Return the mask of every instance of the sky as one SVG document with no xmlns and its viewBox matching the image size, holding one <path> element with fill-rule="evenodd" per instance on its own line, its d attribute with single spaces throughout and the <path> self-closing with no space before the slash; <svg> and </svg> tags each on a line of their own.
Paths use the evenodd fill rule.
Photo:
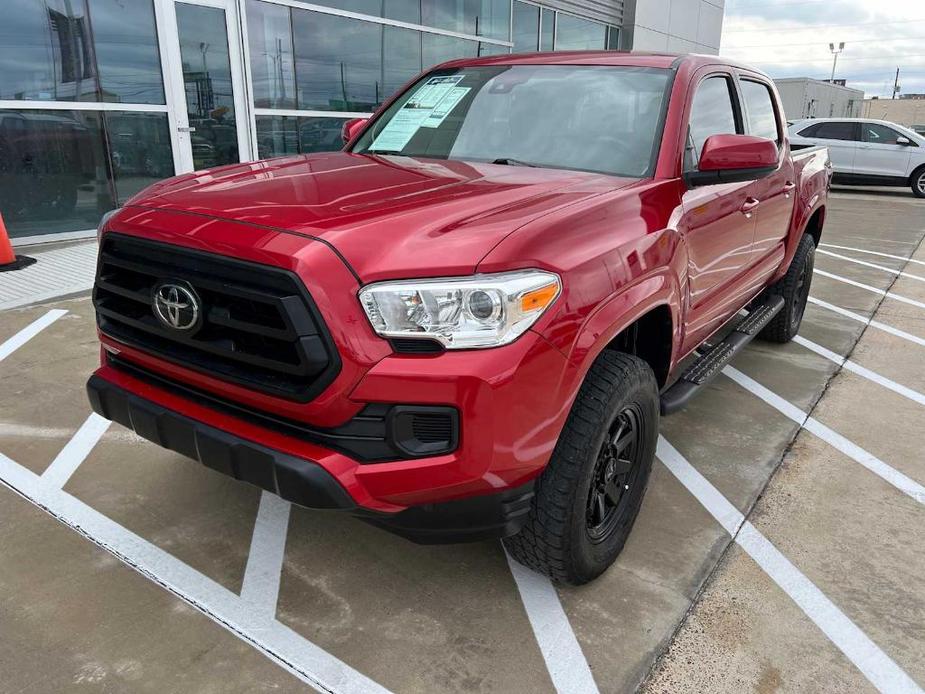
<svg viewBox="0 0 925 694">
<path fill-rule="evenodd" d="M 896 68 L 900 67 L 901 93 L 925 93 L 925 2 L 921 0 L 726 0 L 725 17 L 720 51 L 722 55 L 748 62 L 776 77 L 810 77 L 827 80 L 831 75 L 833 58 L 828 43 L 846 42 L 838 60 L 835 77 L 847 80 L 849 86 L 864 90 L 867 96 L 890 97 L 892 91 Z"/>
</svg>

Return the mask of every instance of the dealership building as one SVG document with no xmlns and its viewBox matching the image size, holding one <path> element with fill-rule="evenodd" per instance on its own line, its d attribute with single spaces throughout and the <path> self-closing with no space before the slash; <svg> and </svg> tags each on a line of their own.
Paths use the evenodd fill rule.
<svg viewBox="0 0 925 694">
<path fill-rule="evenodd" d="M 424 68 L 454 58 L 543 50 L 649 50 L 718 53 L 723 16 L 723 0 L 405 0 L 148 0 L 4 0 L 0 25 L 0 212 L 15 244 L 92 235 L 100 216 L 152 182 L 175 174 L 239 161 L 340 148 L 340 129 L 346 119 L 369 115 L 394 91 Z"/>
</svg>

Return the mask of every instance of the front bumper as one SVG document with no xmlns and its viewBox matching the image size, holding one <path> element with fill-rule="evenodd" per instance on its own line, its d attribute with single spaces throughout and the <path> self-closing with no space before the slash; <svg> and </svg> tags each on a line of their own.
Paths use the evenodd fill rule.
<svg viewBox="0 0 925 694">
<path fill-rule="evenodd" d="M 426 544 L 473 541 L 511 535 L 517 532 L 526 520 L 533 494 L 534 480 L 493 494 L 409 507 L 394 513 L 386 513 L 359 506 L 335 477 L 314 461 L 295 456 L 267 447 L 185 416 L 126 390 L 97 375 L 92 375 L 87 384 L 88 397 L 94 412 L 127 427 L 143 438 L 193 459 L 219 472 L 262 488 L 296 504 L 314 509 L 343 511 L 413 541 Z"/>
</svg>

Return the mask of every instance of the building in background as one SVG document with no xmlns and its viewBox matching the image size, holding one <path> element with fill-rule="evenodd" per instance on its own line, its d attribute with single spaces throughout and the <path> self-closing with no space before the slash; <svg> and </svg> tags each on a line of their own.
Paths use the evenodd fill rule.
<svg viewBox="0 0 925 694">
<path fill-rule="evenodd" d="M 723 19 L 721 0 L 625 0 L 522 0 L 230 0 L 4 0 L 0 28 L 0 210 L 15 243 L 91 235 L 103 213 L 119 205 L 147 185 L 174 174 L 284 154 L 339 149 L 343 121 L 371 114 L 387 97 L 424 68 L 454 58 L 524 51 L 634 48 L 716 52 Z M 632 17 L 632 25 L 624 32 L 625 12 Z M 667 36 L 666 42 L 652 41 L 657 32 Z M 665 25 L 656 20 L 667 11 Z"/>
<path fill-rule="evenodd" d="M 791 121 L 807 118 L 860 117 L 864 98 L 864 91 L 845 86 L 844 81 L 829 82 L 804 77 L 775 79 L 775 83 L 781 96 L 786 118 Z"/>
<path fill-rule="evenodd" d="M 868 99 L 863 102 L 862 117 L 894 122 L 921 131 L 925 131 L 925 99 L 914 98 L 914 95 L 906 95 L 906 98 L 892 99 Z"/>
<path fill-rule="evenodd" d="M 624 8 L 622 30 L 626 46 L 636 50 L 687 53 L 718 54 L 721 37 L 725 0 L 626 0 Z"/>
</svg>

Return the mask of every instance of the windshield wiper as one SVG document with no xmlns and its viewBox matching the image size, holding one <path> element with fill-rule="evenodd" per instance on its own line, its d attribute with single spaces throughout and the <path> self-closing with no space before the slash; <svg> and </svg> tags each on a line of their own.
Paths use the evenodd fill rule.
<svg viewBox="0 0 925 694">
<path fill-rule="evenodd" d="M 523 161 L 517 159 L 502 157 L 493 160 L 491 163 L 501 165 L 521 166 L 535 168 L 541 167 L 541 165 Z"/>
<path fill-rule="evenodd" d="M 386 155 L 401 155 L 401 150 L 378 150 L 368 149 L 361 153 L 367 154 Z"/>
</svg>

